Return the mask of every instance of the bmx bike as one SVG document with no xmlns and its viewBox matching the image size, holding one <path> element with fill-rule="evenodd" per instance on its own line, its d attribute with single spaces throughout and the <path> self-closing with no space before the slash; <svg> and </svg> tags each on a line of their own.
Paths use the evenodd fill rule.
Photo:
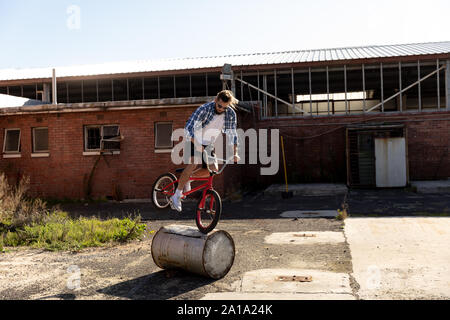
<svg viewBox="0 0 450 320">
<path fill-rule="evenodd" d="M 215 161 L 222 161 L 223 163 L 222 168 L 217 171 L 209 169 L 209 161 L 206 161 L 209 173 L 209 177 L 202 178 L 190 177 L 188 181 L 201 181 L 205 182 L 189 191 L 182 193 L 182 199 L 197 191 L 202 190 L 202 195 L 195 208 L 195 218 L 196 224 L 200 232 L 206 234 L 213 230 L 219 221 L 222 211 L 222 201 L 220 195 L 213 188 L 213 180 L 215 175 L 221 174 L 227 165 L 233 161 L 234 157 L 231 157 L 226 160 L 215 157 L 216 156 L 210 157 L 205 149 L 202 155 L 208 159 L 212 159 Z M 169 172 L 159 176 L 154 183 L 152 189 L 152 201 L 155 207 L 159 209 L 167 208 L 170 204 L 170 198 L 175 192 L 178 186 L 179 179 L 173 173 Z M 176 173 L 182 172 L 184 168 L 176 169 Z"/>
</svg>

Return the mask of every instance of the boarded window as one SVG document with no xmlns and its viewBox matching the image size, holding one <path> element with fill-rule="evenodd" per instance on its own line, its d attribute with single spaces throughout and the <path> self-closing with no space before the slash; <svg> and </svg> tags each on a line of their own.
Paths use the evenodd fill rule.
<svg viewBox="0 0 450 320">
<path fill-rule="evenodd" d="M 48 152 L 48 128 L 44 127 L 42 128 L 33 128 L 32 132 L 33 138 L 33 152 L 35 153 L 44 152 Z"/>
<path fill-rule="evenodd" d="M 5 129 L 4 149 L 3 150 L 4 153 L 16 153 L 20 152 L 20 129 Z"/>
<path fill-rule="evenodd" d="M 170 122 L 158 122 L 160 123 L 155 123 L 155 149 L 164 149 L 171 148 L 173 147 L 173 143 L 171 139 L 172 133 L 172 123 Z"/>
</svg>

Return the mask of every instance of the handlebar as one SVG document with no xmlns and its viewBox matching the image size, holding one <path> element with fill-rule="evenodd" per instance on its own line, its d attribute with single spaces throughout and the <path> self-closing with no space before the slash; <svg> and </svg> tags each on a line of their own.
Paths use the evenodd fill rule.
<svg viewBox="0 0 450 320">
<path fill-rule="evenodd" d="M 206 165 L 209 172 L 215 174 L 221 174 L 224 169 L 229 163 L 234 162 L 234 156 L 232 156 L 226 160 L 224 159 L 218 158 L 214 156 L 214 157 L 209 156 L 206 150 L 203 150 L 203 155 L 206 159 L 210 160 L 209 159 L 219 160 L 225 163 L 219 171 L 214 171 L 209 168 L 209 164 L 207 160 L 206 163 Z"/>
</svg>

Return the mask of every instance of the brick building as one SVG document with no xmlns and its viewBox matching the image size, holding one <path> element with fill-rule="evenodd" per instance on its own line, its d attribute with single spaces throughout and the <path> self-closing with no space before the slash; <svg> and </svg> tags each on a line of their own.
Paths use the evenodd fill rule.
<svg viewBox="0 0 450 320">
<path fill-rule="evenodd" d="M 171 151 L 174 145 L 170 138 L 172 131 L 183 127 L 186 120 L 195 108 L 212 99 L 224 86 L 230 88 L 241 101 L 238 111 L 239 128 L 278 129 L 284 140 L 287 166 L 290 182 L 341 182 L 353 187 L 404 187 L 410 180 L 436 180 L 450 178 L 450 42 L 432 43 L 345 48 L 153 61 L 56 68 L 56 77 L 52 79 L 52 69 L 0 70 L 0 136 L 3 146 L 0 168 L 13 182 L 23 174 L 31 176 L 31 194 L 47 197 L 66 198 L 105 197 L 119 199 L 148 198 L 154 180 L 159 174 L 179 167 L 171 162 Z M 243 164 L 230 167 L 216 182 L 219 191 L 227 193 L 247 185 L 262 186 L 283 181 L 282 169 L 276 175 L 262 176 L 259 172 L 260 164 Z M 220 80 L 225 63 L 231 65 L 231 80 Z M 25 97 L 16 103 L 2 103 L 2 97 Z M 125 137 L 119 142 L 117 136 Z"/>
</svg>

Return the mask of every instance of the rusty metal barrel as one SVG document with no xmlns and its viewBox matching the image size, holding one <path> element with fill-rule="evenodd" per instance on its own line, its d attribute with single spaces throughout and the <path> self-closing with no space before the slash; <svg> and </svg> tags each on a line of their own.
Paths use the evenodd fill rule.
<svg viewBox="0 0 450 320">
<path fill-rule="evenodd" d="M 151 250 L 153 259 L 156 265 L 163 269 L 181 269 L 204 276 L 215 279 L 219 279 L 225 276 L 229 271 L 233 265 L 235 254 L 235 247 L 233 239 L 226 231 L 220 230 L 214 230 L 208 234 L 200 233 L 197 228 L 180 225 L 170 225 L 161 228 L 154 236 L 152 241 Z"/>
</svg>

